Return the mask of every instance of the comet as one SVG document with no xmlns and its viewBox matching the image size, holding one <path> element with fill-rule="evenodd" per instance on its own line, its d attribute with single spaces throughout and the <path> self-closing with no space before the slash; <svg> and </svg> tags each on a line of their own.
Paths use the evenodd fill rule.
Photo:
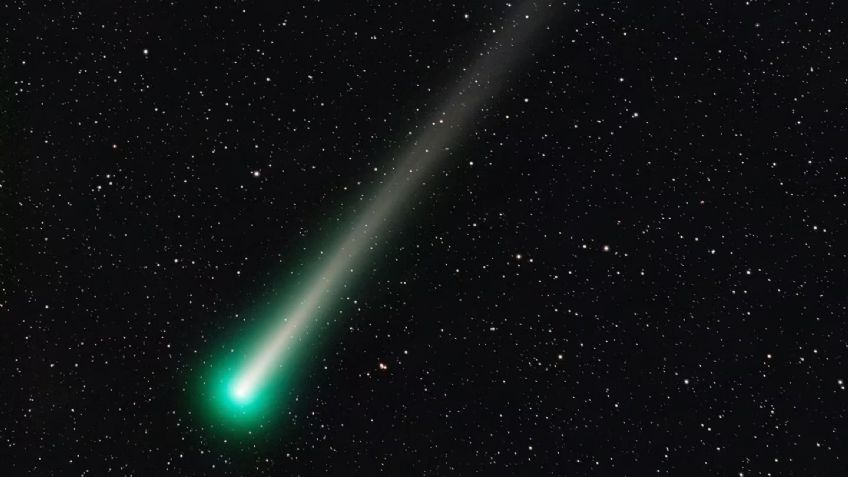
<svg viewBox="0 0 848 477">
<path fill-rule="evenodd" d="M 213 394 L 216 399 L 235 409 L 237 416 L 246 417 L 259 401 L 266 402 L 274 398 L 261 399 L 275 376 L 297 363 L 296 350 L 314 336 L 314 329 L 321 313 L 355 277 L 353 272 L 390 230 L 390 225 L 404 211 L 409 200 L 422 189 L 444 161 L 449 158 L 451 146 L 461 141 L 472 128 L 481 111 L 504 87 L 509 76 L 521 60 L 530 56 L 528 43 L 552 14 L 553 8 L 539 7 L 532 1 L 511 9 L 512 13 L 507 21 L 484 46 L 457 82 L 448 89 L 440 105 L 399 153 L 388 179 L 379 187 L 365 209 L 354 218 L 349 229 L 341 235 L 304 289 L 303 294 L 288 307 L 284 306 L 279 316 L 250 349 L 243 352 L 244 358 L 238 365 L 231 366 L 230 375 L 219 380 L 224 390 Z"/>
</svg>

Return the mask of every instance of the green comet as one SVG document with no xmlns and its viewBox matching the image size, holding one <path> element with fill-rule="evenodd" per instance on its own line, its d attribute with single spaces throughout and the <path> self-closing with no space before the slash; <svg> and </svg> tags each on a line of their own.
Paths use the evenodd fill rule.
<svg viewBox="0 0 848 477">
<path fill-rule="evenodd" d="M 551 15 L 550 11 L 537 10 L 534 3 L 529 2 L 515 10 L 511 19 L 496 34 L 447 95 L 445 100 L 430 119 L 418 129 L 417 134 L 401 153 L 388 180 L 382 184 L 368 206 L 353 222 L 349 230 L 339 238 L 332 253 L 321 263 L 297 299 L 283 306 L 267 328 L 260 332 L 258 337 L 237 344 L 230 355 L 222 359 L 203 380 L 205 388 L 202 392 L 214 417 L 235 427 L 252 428 L 283 412 L 287 399 L 291 399 L 291 388 L 304 364 L 300 358 L 305 344 L 314 342 L 318 333 L 315 326 L 321 314 L 353 280 L 358 265 L 382 240 L 388 232 L 387 226 L 404 208 L 406 201 L 427 182 L 440 162 L 449 155 L 450 146 L 462 138 L 487 102 L 502 89 L 511 67 L 526 54 L 525 44 L 539 28 L 542 19 Z"/>
</svg>

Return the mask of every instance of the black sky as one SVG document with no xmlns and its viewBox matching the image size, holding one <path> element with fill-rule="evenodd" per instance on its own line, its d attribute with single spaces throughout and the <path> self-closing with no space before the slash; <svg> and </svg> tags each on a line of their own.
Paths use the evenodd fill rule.
<svg viewBox="0 0 848 477">
<path fill-rule="evenodd" d="M 378 2 L 83 3 L 42 6 L 14 0 L 0 7 L 0 337 L 5 406 L 0 407 L 0 466 L 10 475 L 845 475 L 846 463 L 848 171 L 845 7 L 836 2 L 798 1 L 565 2 L 499 96 L 484 109 L 446 162 L 368 261 L 361 283 L 335 305 L 329 338 L 314 350 L 294 407 L 281 409 L 277 421 L 248 436 L 226 436 L 195 411 L 193 382 L 203 366 L 232 345 L 233 332 L 260 319 L 250 314 L 306 275 L 314 261 L 385 179 L 410 133 L 418 130 L 515 7 L 506 3 Z"/>
</svg>

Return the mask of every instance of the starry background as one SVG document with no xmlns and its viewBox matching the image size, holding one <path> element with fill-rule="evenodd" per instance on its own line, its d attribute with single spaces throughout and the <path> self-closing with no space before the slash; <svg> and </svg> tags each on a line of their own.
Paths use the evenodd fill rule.
<svg viewBox="0 0 848 477">
<path fill-rule="evenodd" d="M 280 410 L 279 422 L 246 436 L 226 438 L 194 412 L 191 382 L 202 365 L 229 348 L 232 330 L 251 324 L 250 309 L 270 303 L 285 279 L 297 280 L 357 207 L 384 181 L 409 132 L 415 132 L 514 7 L 506 3 L 384 2 L 63 3 L 46 7 L 15 0 L 1 6 L 0 133 L 0 372 L 5 398 L 0 413 L 0 461 L 6 475 L 842 475 L 848 472 L 846 278 L 848 222 L 846 10 L 835 2 L 566 2 L 505 88 L 474 120 L 471 130 L 368 263 L 360 287 L 340 299 L 331 318 L 336 334 L 312 353 L 296 406 Z"/>
</svg>

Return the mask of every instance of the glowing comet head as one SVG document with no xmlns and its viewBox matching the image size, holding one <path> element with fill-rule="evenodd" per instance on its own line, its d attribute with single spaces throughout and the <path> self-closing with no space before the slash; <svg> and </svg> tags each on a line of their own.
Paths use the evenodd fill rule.
<svg viewBox="0 0 848 477">
<path fill-rule="evenodd" d="M 303 371 L 304 358 L 320 344 L 320 340 L 309 340 L 310 346 L 305 348 L 296 340 L 292 341 L 278 327 L 279 316 L 286 314 L 280 310 L 295 308 L 300 305 L 300 300 L 286 300 L 285 305 L 275 303 L 250 312 L 258 326 L 247 334 L 242 328 L 237 340 L 226 343 L 224 349 L 218 348 L 218 359 L 201 361 L 197 366 L 202 370 L 193 387 L 187 390 L 187 397 L 207 422 L 213 423 L 217 431 L 242 435 L 262 429 L 277 428 L 295 410 L 294 406 L 299 401 L 296 384 L 306 377 Z"/>
<path fill-rule="evenodd" d="M 245 379 L 243 359 L 231 359 L 208 366 L 205 373 L 194 394 L 203 404 L 203 412 L 219 424 L 219 429 L 240 430 L 253 430 L 270 423 L 276 417 L 285 412 L 285 406 L 281 406 L 289 395 L 288 382 L 285 376 L 274 375 L 263 382 L 254 384 Z"/>
<path fill-rule="evenodd" d="M 241 381 L 237 381 L 231 390 L 231 395 L 234 401 L 241 403 L 249 403 L 253 394 L 252 388 L 248 384 Z"/>
</svg>

